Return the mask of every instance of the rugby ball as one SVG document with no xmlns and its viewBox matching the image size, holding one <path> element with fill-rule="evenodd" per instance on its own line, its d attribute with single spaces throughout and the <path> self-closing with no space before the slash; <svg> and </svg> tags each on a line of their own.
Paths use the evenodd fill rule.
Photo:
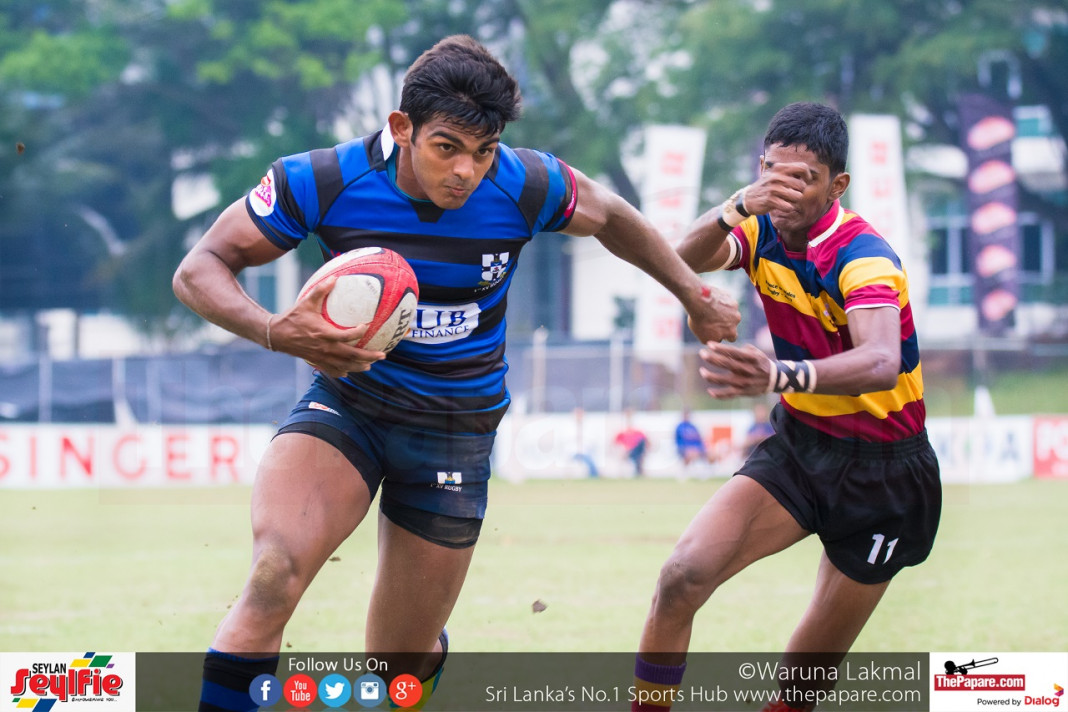
<svg viewBox="0 0 1068 712">
<path fill-rule="evenodd" d="M 337 280 L 323 304 L 322 315 L 327 322 L 339 328 L 350 328 L 366 323 L 370 325 L 366 334 L 354 345 L 370 350 L 387 352 L 393 349 L 409 331 L 415 313 L 418 300 L 418 283 L 413 270 L 406 260 L 396 252 L 382 247 L 365 247 L 343 253 L 329 260 L 312 274 L 298 294 L 298 300 L 302 299 L 317 285 L 335 276 Z"/>
</svg>

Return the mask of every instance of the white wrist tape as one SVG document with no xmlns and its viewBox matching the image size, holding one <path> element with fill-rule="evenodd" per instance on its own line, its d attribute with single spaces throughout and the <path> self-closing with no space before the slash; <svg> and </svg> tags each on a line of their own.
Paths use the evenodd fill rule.
<svg viewBox="0 0 1068 712">
<path fill-rule="evenodd" d="M 728 257 L 722 268 L 731 268 L 735 265 L 739 258 L 741 253 L 740 244 L 737 238 L 732 235 L 728 235 L 727 239 L 729 246 L 729 252 Z"/>
<path fill-rule="evenodd" d="M 750 214 L 745 206 L 745 188 L 742 188 L 724 202 L 721 209 L 721 220 L 732 228 L 742 223 Z"/>
<path fill-rule="evenodd" d="M 738 240 L 732 234 L 728 234 L 725 238 L 729 248 L 728 256 L 724 263 L 710 271 L 718 271 L 732 268 L 738 259 L 740 254 L 740 246 Z"/>
</svg>

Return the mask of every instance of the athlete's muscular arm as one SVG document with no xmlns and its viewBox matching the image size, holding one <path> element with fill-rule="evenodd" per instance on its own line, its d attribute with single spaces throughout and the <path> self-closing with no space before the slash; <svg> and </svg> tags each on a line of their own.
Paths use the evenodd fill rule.
<svg viewBox="0 0 1068 712">
<path fill-rule="evenodd" d="M 677 252 L 696 273 L 709 272 L 732 267 L 727 263 L 730 253 L 727 237 L 728 233 L 717 222 L 722 208 L 718 206 L 698 217 L 690 227 L 677 248 Z"/>
<path fill-rule="evenodd" d="M 764 215 L 775 209 L 790 210 L 803 196 L 809 169 L 804 163 L 784 163 L 766 166 L 756 181 L 745 188 L 744 206 L 750 215 Z M 723 206 L 716 206 L 697 218 L 689 228 L 676 249 L 687 264 L 698 273 L 712 271 L 733 266 L 726 264 L 731 251 L 725 238 L 728 232 L 718 223 L 723 214 Z"/>
<path fill-rule="evenodd" d="M 815 394 L 852 395 L 889 390 L 896 386 L 901 360 L 901 328 L 899 311 L 892 307 L 852 309 L 848 314 L 849 332 L 855 347 L 839 354 L 810 362 L 816 374 Z M 751 344 L 741 348 L 715 342 L 706 344 L 700 355 L 707 365 L 699 370 L 709 386 L 708 392 L 716 398 L 726 398 L 755 395 L 767 392 L 773 363 L 764 353 Z"/>
<path fill-rule="evenodd" d="M 275 246 L 262 235 L 246 211 L 243 198 L 229 206 L 183 259 L 174 276 L 172 286 L 178 299 L 205 319 L 237 335 L 266 347 L 268 319 L 270 322 L 270 348 L 304 359 L 327 374 L 338 377 L 350 372 L 362 371 L 384 356 L 379 352 L 358 349 L 350 344 L 364 334 L 366 325 L 340 331 L 328 324 L 320 317 L 322 304 L 332 286 L 330 282 L 321 285 L 287 311 L 273 315 L 256 302 L 244 291 L 236 276 L 245 268 L 265 264 L 282 256 L 284 251 Z"/>
<path fill-rule="evenodd" d="M 575 170 L 577 201 L 574 215 L 564 233 L 577 236 L 593 235 L 612 253 L 648 273 L 676 296 L 690 315 L 691 328 L 702 341 L 733 340 L 737 338 L 737 326 L 741 318 L 736 302 L 725 292 L 702 284 L 696 273 L 687 266 L 655 228 L 639 211 L 617 195 Z"/>
</svg>

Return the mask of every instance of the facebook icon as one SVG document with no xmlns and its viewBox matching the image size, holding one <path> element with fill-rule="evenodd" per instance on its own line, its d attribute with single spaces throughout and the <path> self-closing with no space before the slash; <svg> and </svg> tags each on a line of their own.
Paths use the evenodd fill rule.
<svg viewBox="0 0 1068 712">
<path fill-rule="evenodd" d="M 281 699 L 283 692 L 282 686 L 276 676 L 269 674 L 261 674 L 252 681 L 249 688 L 249 693 L 250 697 L 254 703 L 261 707 L 269 707 L 274 705 Z"/>
</svg>

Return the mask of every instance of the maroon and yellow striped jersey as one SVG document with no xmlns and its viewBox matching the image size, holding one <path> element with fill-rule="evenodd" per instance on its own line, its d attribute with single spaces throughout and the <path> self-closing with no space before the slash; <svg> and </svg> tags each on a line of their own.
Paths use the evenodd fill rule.
<svg viewBox="0 0 1068 712">
<path fill-rule="evenodd" d="M 896 386 L 890 390 L 852 395 L 789 393 L 782 396 L 783 407 L 798 420 L 836 437 L 874 442 L 894 441 L 917 434 L 924 429 L 925 413 L 921 367 L 906 274 L 898 256 L 869 223 L 836 202 L 810 230 L 806 252 L 788 251 L 767 216 L 751 216 L 731 232 L 741 249 L 738 267 L 745 270 L 760 294 L 778 359 L 818 360 L 852 349 L 848 316 L 853 309 L 891 307 L 900 311 L 901 364 Z"/>
</svg>

